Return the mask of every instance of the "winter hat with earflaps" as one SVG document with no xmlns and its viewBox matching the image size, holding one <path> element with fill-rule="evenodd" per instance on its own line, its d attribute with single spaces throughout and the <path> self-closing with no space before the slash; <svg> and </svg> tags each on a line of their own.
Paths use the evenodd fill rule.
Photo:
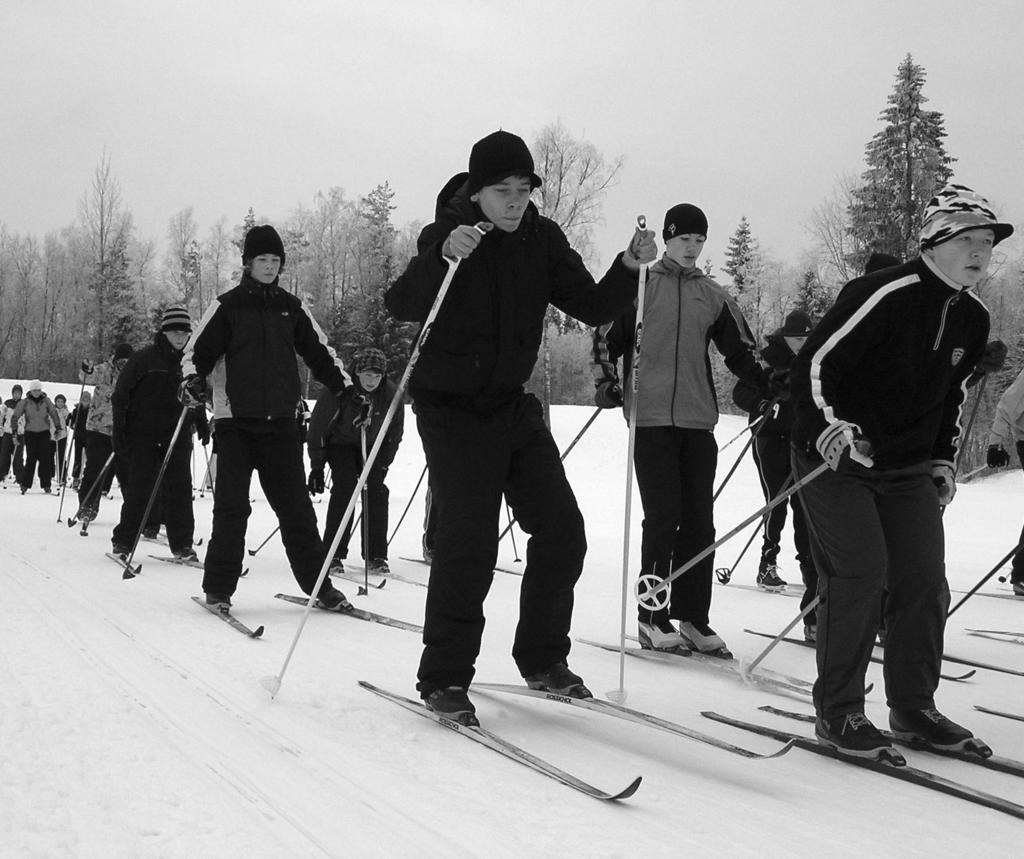
<svg viewBox="0 0 1024 859">
<path fill-rule="evenodd" d="M 920 248 L 926 250 L 944 242 L 965 231 L 975 229 L 991 229 L 995 236 L 994 245 L 1011 236 L 1015 230 L 1011 224 L 999 222 L 988 201 L 968 187 L 957 184 L 950 184 L 937 193 L 928 204 L 925 210 L 920 239 Z"/>
</svg>

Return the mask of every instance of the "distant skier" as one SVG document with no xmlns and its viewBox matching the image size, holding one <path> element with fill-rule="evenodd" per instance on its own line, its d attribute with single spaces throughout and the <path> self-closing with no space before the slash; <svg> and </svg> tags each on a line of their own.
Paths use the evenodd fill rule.
<svg viewBox="0 0 1024 859">
<path fill-rule="evenodd" d="M 916 737 L 944 749 L 963 749 L 975 743 L 971 733 L 935 709 L 949 591 L 945 576 L 942 510 L 956 495 L 954 465 L 962 434 L 967 379 L 984 354 L 989 327 L 988 311 L 972 290 L 985 277 L 994 246 L 1013 233 L 1013 226 L 998 222 L 987 201 L 967 187 L 953 184 L 940 191 L 926 207 L 920 239 L 921 256 L 905 263 L 850 281 L 795 359 L 790 373 L 795 416 L 792 438 L 794 474 L 801 479 L 826 462 L 828 469 L 801 490 L 820 579 L 817 633 L 816 732 L 821 741 L 851 755 L 874 757 L 889 752 L 892 743 L 876 729 L 864 712 L 865 669 L 874 643 L 881 589 L 888 588 L 884 674 L 890 726 L 899 737 Z"/>
<path fill-rule="evenodd" d="M 355 392 L 347 402 L 347 408 L 341 409 L 336 398 L 326 390 L 321 393 L 313 410 L 308 435 L 310 470 L 308 485 L 311 495 L 325 490 L 324 464 L 330 465 L 333 480 L 324 531 L 324 543 L 329 546 L 332 542 L 363 468 L 362 447 L 364 432 L 367 451 L 375 442 L 386 413 L 397 389 L 395 385 L 386 375 L 386 360 L 383 352 L 375 348 L 365 348 L 358 351 L 353 362 Z M 369 544 L 362 546 L 362 554 L 368 572 L 380 575 L 389 574 L 387 540 L 389 491 L 385 481 L 403 435 L 404 411 L 400 405 L 391 422 L 367 480 L 366 529 Z M 332 563 L 335 572 L 341 572 L 347 555 L 352 521 L 345 530 Z"/>
<path fill-rule="evenodd" d="M 12 424 L 14 410 L 22 398 L 23 394 L 23 388 L 19 383 L 12 386 L 11 397 L 0 404 L 0 482 L 6 480 L 8 473 L 12 472 L 16 482 L 20 483 L 24 460 L 24 448 L 18 440 L 16 429 Z"/>
<path fill-rule="evenodd" d="M 770 371 L 770 398 L 757 386 L 745 380 L 738 381 L 733 392 L 734 402 L 749 413 L 752 422 L 759 421 L 752 447 L 752 451 L 766 502 L 776 497 L 791 483 L 790 439 L 793 417 L 790 395 L 789 375 L 792 362 L 813 329 L 809 316 L 803 310 L 794 310 L 787 315 L 783 325 L 767 337 L 766 345 L 761 351 L 761 359 Z M 787 506 L 792 508 L 793 538 L 804 589 L 801 611 L 816 597 L 818 576 L 811 553 L 808 533 L 799 494 L 794 494 L 770 511 L 764 522 L 764 534 L 756 582 L 759 587 L 769 591 L 785 590 L 787 583 L 778 574 L 778 562 L 782 532 L 787 516 Z M 804 636 L 813 642 L 816 630 L 816 617 L 813 609 L 804 617 Z"/>
<path fill-rule="evenodd" d="M 51 435 L 54 430 L 63 431 L 64 424 L 53 403 L 45 393 L 39 380 L 34 380 L 29 383 L 27 396 L 14 407 L 11 422 L 25 447 L 25 461 L 20 479 L 21 493 L 25 494 L 33 484 L 37 467 L 41 489 L 48 494 L 52 492 L 53 464 L 54 460 Z M 24 419 L 23 429 L 19 429 L 19 424 Z"/>
</svg>

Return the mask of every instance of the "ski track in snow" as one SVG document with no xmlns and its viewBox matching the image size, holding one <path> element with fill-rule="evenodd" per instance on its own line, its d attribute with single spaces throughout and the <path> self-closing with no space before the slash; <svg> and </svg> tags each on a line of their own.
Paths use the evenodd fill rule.
<svg viewBox="0 0 1024 859">
<path fill-rule="evenodd" d="M 689 851 L 724 856 L 962 856 L 1015 854 L 1019 840 L 1018 820 L 795 750 L 779 760 L 749 761 L 694 742 L 546 702 L 474 695 L 484 726 L 600 787 L 614 790 L 639 773 L 645 778 L 635 797 L 616 805 L 595 802 L 502 759 L 355 686 L 359 678 L 413 698 L 420 637 L 408 632 L 314 611 L 275 701 L 270 702 L 258 679 L 278 672 L 302 610 L 272 598 L 275 592 L 297 592 L 278 538 L 248 562 L 252 572 L 239 583 L 235 612 L 247 625 L 266 625 L 265 639 L 252 642 L 190 602 L 200 591 L 201 572 L 147 560 L 142 575 L 128 583 L 103 555 L 120 504 L 107 500 L 87 539 L 54 520 L 58 501 L 35 490 L 23 497 L 9 488 L 0 492 L 0 585 L 5 607 L 0 649 L 0 857 L 47 857 L 561 856 L 676 857 Z M 573 637 L 616 642 L 619 634 L 625 428 L 618 412 L 601 416 L 565 462 L 586 519 L 590 551 L 577 594 Z M 801 726 L 756 711 L 766 702 L 809 712 L 808 702 L 775 696 L 715 673 L 632 659 L 625 666 L 626 704 L 763 753 L 778 749 L 778 743 L 701 719 L 703 708 L 794 730 Z M 966 591 L 1015 542 L 1024 513 L 1024 480 L 1017 471 L 962 486 L 945 522 L 950 585 Z M 982 735 L 1000 755 L 1024 760 L 1024 730 L 1017 723 L 973 711 L 973 703 L 1022 713 L 1024 679 L 981 670 L 970 682 L 941 685 L 938 706 Z M 749 662 L 767 642 L 741 633 L 744 626 L 778 632 L 796 613 L 795 601 L 747 588 L 715 587 L 711 621 L 740 659 Z M 946 639 L 949 652 L 1019 668 L 1019 648 L 967 635 L 963 628 L 1021 629 L 1024 609 L 1014 601 L 976 598 L 951 619 Z M 488 621 L 476 676 L 483 682 L 521 682 L 508 653 L 515 627 L 520 579 L 496 574 L 486 608 Z M 911 764 L 1024 803 L 1022 779 L 912 752 Z M 718 531 L 723 534 L 763 502 L 748 456 L 715 506 Z M 342 587 L 358 606 L 421 623 L 424 589 L 394 581 L 362 598 Z M 404 507 L 424 461 L 412 422 L 389 477 L 393 517 Z M 570 661 L 599 696 L 618 687 L 618 655 L 574 644 Z M 399 558 L 418 554 L 423 497 L 419 497 L 390 550 L 394 572 L 424 581 L 427 570 Z M 814 670 L 811 650 L 782 646 L 771 652 L 763 667 L 810 680 Z M 593 411 L 582 407 L 554 408 L 555 440 L 564 447 Z M 248 547 L 257 546 L 276 524 L 255 483 Z M 868 714 L 880 723 L 886 718 L 880 668 L 869 668 Z M 735 583 L 752 584 L 758 558 L 756 541 L 734 574 Z M 197 536 L 208 536 L 212 499 L 196 497 Z M 782 575 L 795 568 L 789 527 L 783 539 Z M 723 417 L 717 438 L 730 439 L 742 426 L 739 418 Z M 634 496 L 633 568 L 639 555 L 640 500 Z M 506 539 L 498 563 L 521 571 Z M 741 539 L 720 550 L 718 563 L 733 563 Z M 722 455 L 721 474 L 733 464 L 735 445 Z"/>
</svg>

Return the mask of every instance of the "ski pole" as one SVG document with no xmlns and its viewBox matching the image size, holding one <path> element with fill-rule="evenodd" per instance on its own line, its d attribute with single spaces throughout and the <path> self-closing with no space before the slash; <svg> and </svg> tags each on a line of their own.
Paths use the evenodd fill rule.
<svg viewBox="0 0 1024 859">
<path fill-rule="evenodd" d="M 75 515 L 67 520 L 68 528 L 73 527 L 79 519 L 83 510 L 92 499 L 97 492 L 114 461 L 115 455 L 112 451 L 93 483 L 80 502 L 79 508 Z"/>
<path fill-rule="evenodd" d="M 364 482 L 361 493 L 361 500 L 362 526 L 361 530 L 362 542 L 362 551 L 364 563 L 364 586 L 358 590 L 358 595 L 368 595 L 369 589 L 368 579 L 369 553 L 369 534 L 368 485 Z M 363 468 L 365 469 L 367 458 L 367 433 L 365 424 L 360 427 L 361 453 Z"/>
<path fill-rule="evenodd" d="M 715 570 L 716 577 L 723 584 L 728 584 L 736 568 L 751 545 L 754 539 L 761 530 L 766 527 L 770 515 L 770 511 L 765 513 L 758 528 L 753 531 L 747 541 L 734 563 L 730 568 L 723 567 Z M 793 480 L 792 470 L 787 476 L 779 490 L 787 489 Z"/>
<path fill-rule="evenodd" d="M 254 556 L 277 534 L 280 529 L 280 523 L 268 536 L 256 549 L 247 551 L 250 556 Z"/>
<path fill-rule="evenodd" d="M 394 415 L 401 405 L 409 381 L 445 296 L 459 267 L 460 258 L 447 259 L 448 269 L 424 321 L 417 340 L 370 452 L 349 501 L 331 545 L 327 552 L 319 574 L 307 600 L 295 634 L 277 675 L 262 678 L 261 683 L 270 692 L 272 700 L 278 694 L 285 674 L 319 590 L 325 578 L 346 526 L 351 521 L 356 501 L 382 445 Z M 494 225 L 482 222 L 474 226 L 484 236 Z"/>
<path fill-rule="evenodd" d="M 622 572 L 622 585 L 619 654 L 619 687 L 606 693 L 611 701 L 622 704 L 626 699 L 627 694 L 624 684 L 625 669 L 626 623 L 628 594 L 630 535 L 635 443 L 639 385 L 639 368 L 644 320 L 644 308 L 648 266 L 641 263 L 638 275 L 636 320 L 634 326 L 631 361 L 630 384 L 630 405 L 629 409 L 623 541 Z M 643 214 L 637 217 L 638 230 L 646 230 L 646 219 Z"/>
<path fill-rule="evenodd" d="M 947 620 L 956 611 L 990 579 L 1021 550 L 1024 549 L 1024 541 L 1021 541 L 1006 555 L 974 586 L 948 611 L 946 616 Z"/>
<path fill-rule="evenodd" d="M 183 406 L 175 429 L 168 444 L 168 448 L 156 477 L 153 488 L 150 494 L 135 536 L 131 549 L 125 561 L 125 567 L 122 577 L 124 579 L 130 579 L 135 577 L 141 569 L 141 564 L 134 568 L 132 566 L 133 557 L 146 525 L 160 486 L 176 444 L 190 410 L 188 406 Z"/>
<path fill-rule="evenodd" d="M 521 562 L 514 535 L 511 529 L 514 521 L 507 499 L 505 501 L 505 505 L 508 522 L 506 529 L 511 536 L 511 540 L 514 554 L 514 562 Z"/>
<path fill-rule="evenodd" d="M 63 472 L 60 476 L 62 485 L 60 502 L 58 510 L 57 522 L 62 521 L 62 512 L 67 486 L 67 476 L 70 471 L 70 461 L 74 451 L 73 438 L 77 435 L 78 427 L 81 417 L 80 411 L 76 411 L 75 422 L 75 426 L 73 429 L 65 427 L 68 433 L 66 441 L 66 452 L 64 458 L 64 465 Z M 84 392 L 85 384 L 83 379 L 80 389 L 76 406 L 77 410 L 82 398 Z"/>
<path fill-rule="evenodd" d="M 816 608 L 820 601 L 820 596 L 816 595 L 807 606 L 802 609 L 798 614 L 764 649 L 758 656 L 747 665 L 741 669 L 741 673 L 744 679 L 748 679 L 756 666 L 766 657 L 791 630 L 813 610 Z"/>
<path fill-rule="evenodd" d="M 206 445 L 201 445 L 206 463 L 206 469 L 200 485 L 200 498 L 205 498 L 204 494 L 207 486 L 211 484 L 211 464 L 209 456 L 206 449 Z"/>
<path fill-rule="evenodd" d="M 599 406 L 593 413 L 576 436 L 560 456 L 560 462 L 563 462 L 569 453 L 582 437 L 586 431 L 592 424 L 603 410 Z M 516 517 L 512 517 L 504 530 L 498 536 L 499 543 L 510 530 L 512 526 L 516 521 Z"/>
<path fill-rule="evenodd" d="M 712 502 L 716 501 L 742 460 L 747 450 L 751 447 L 760 431 L 764 425 L 762 421 L 770 411 L 778 406 L 778 398 L 773 398 L 759 418 L 748 425 L 746 429 L 750 429 L 751 433 L 739 455 L 720 485 L 713 495 Z M 723 447 L 719 452 L 725 448 Z"/>
<path fill-rule="evenodd" d="M 387 541 L 387 545 L 389 546 L 407 514 L 423 480 L 427 472 L 427 465 L 425 464 L 410 496 L 409 500 L 391 534 Z"/>
<path fill-rule="evenodd" d="M 735 435 L 719 448 L 719 453 L 723 452 L 727 448 L 741 437 L 749 430 L 752 431 L 765 419 L 766 413 L 762 413 L 757 419 L 747 424 Z"/>
<path fill-rule="evenodd" d="M 645 609 L 655 611 L 666 607 L 669 599 L 668 584 L 686 572 L 742 530 L 822 474 L 830 466 L 823 462 L 789 488 L 781 492 L 767 504 L 732 529 L 728 534 L 711 544 L 663 579 L 648 573 L 640 577 L 635 587 L 635 594 L 638 601 Z"/>
</svg>

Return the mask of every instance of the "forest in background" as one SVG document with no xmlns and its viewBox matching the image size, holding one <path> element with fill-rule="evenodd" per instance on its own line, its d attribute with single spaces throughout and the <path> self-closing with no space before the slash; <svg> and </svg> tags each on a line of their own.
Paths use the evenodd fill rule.
<svg viewBox="0 0 1024 859">
<path fill-rule="evenodd" d="M 387 181 L 353 198 L 341 186 L 331 186 L 281 219 L 251 210 L 202 229 L 189 207 L 170 216 L 161 241 L 138 234 L 108 153 L 103 153 L 70 224 L 41 238 L 12 232 L 0 220 L 0 375 L 12 378 L 74 379 L 81 359 L 104 359 L 122 339 L 138 347 L 151 340 L 164 307 L 184 303 L 197 321 L 214 297 L 238 283 L 243 235 L 255 223 L 273 222 L 284 239 L 288 259 L 281 286 L 303 298 L 345 360 L 357 347 L 373 344 L 386 351 L 391 376 L 400 376 L 417 327 L 390 320 L 383 306 L 383 293 L 413 255 L 421 223 L 392 224 L 394 190 Z M 743 217 L 732 234 L 722 266 L 707 258 L 702 267 L 735 295 L 759 344 L 796 307 L 819 319 L 843 284 L 860 273 L 868 256 L 878 250 L 906 260 L 916 254 L 923 210 L 934 191 L 956 178 L 955 155 L 946 151 L 943 113 L 925 108 L 925 70 L 907 55 L 897 68 L 893 88 L 879 117 L 882 128 L 865 145 L 865 166 L 859 174 L 840 174 L 831 192 L 806 219 L 807 249 L 794 261 L 781 262 L 760 246 L 754 227 Z M 541 213 L 557 221 L 596 276 L 603 272 L 591 238 L 594 227 L 603 222 L 604 192 L 625 177 L 625 157 L 608 157 L 557 122 L 545 127 L 529 142 L 544 183 L 533 198 Z M 976 427 L 965 456 L 965 470 L 983 461 L 988 427 L 997 398 L 1023 367 L 1024 263 L 1017 237 L 996 249 L 989 275 L 978 291 L 992 313 L 992 334 L 1010 347 L 1006 365 L 978 391 Z M 546 403 L 591 403 L 594 382 L 589 367 L 590 332 L 551 308 L 542 353 L 530 385 Z M 722 410 L 735 412 L 731 399 L 733 380 L 716 353 L 711 366 Z M 998 189 L 977 189 L 998 204 Z"/>
</svg>

